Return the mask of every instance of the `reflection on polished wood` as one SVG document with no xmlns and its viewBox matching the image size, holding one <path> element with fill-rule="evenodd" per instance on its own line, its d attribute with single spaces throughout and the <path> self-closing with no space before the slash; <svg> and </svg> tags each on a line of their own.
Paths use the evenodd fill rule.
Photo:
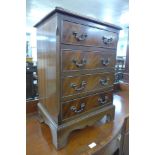
<svg viewBox="0 0 155 155">
<path fill-rule="evenodd" d="M 73 131 L 70 136 L 68 143 L 65 148 L 61 149 L 62 150 L 57 151 L 51 142 L 51 137 L 50 130 L 47 125 L 39 123 L 37 114 L 35 115 L 31 115 L 27 116 L 27 155 L 75 155 L 84 154 L 82 155 L 94 154 L 96 152 L 100 152 L 99 150 L 106 146 L 107 143 L 113 141 L 116 135 L 117 136 L 121 129 L 123 125 L 124 120 L 129 114 L 128 92 L 129 91 L 123 91 L 125 92 L 120 92 L 114 95 L 114 105 L 116 106 L 115 113 L 115 121 L 104 124 L 104 119 L 98 122 L 93 126 L 84 128 L 85 129 Z M 87 146 L 92 143 L 94 141 L 97 145 L 93 148 L 91 149 Z M 102 153 L 103 155 L 106 153 Z"/>
</svg>

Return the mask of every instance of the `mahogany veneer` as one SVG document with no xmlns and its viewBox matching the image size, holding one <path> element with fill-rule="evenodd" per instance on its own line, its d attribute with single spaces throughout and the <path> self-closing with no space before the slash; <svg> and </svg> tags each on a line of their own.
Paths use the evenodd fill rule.
<svg viewBox="0 0 155 155">
<path fill-rule="evenodd" d="M 83 128 L 92 125 L 106 115 L 109 122 L 114 119 L 115 106 L 113 104 L 112 94 L 113 94 L 114 73 L 115 61 L 118 38 L 120 27 L 88 18 L 72 13 L 60 8 L 57 8 L 35 25 L 37 28 L 38 73 L 39 89 L 39 97 L 38 110 L 42 121 L 46 123 L 50 128 L 52 133 L 53 143 L 58 150 L 66 145 L 69 134 L 74 130 Z"/>
</svg>

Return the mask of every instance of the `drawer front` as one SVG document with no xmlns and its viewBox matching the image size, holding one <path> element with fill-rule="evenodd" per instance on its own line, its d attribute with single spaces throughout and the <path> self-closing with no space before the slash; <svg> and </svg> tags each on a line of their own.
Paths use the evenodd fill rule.
<svg viewBox="0 0 155 155">
<path fill-rule="evenodd" d="M 62 79 L 62 96 L 65 96 L 72 95 L 84 92 L 100 89 L 108 88 L 108 87 L 113 85 L 114 81 L 114 74 L 107 72 L 108 73 L 93 74 L 72 77 L 66 77 Z"/>
<path fill-rule="evenodd" d="M 111 91 L 109 92 L 103 93 L 91 96 L 88 96 L 83 98 L 77 99 L 73 101 L 66 102 L 62 104 L 62 118 L 64 119 L 80 114 L 93 109 L 94 108 L 98 108 L 96 107 L 107 105 L 108 103 L 112 103 L 112 100 L 113 96 Z"/>
<path fill-rule="evenodd" d="M 61 41 L 63 43 L 72 44 L 88 46 L 106 47 L 107 48 L 117 48 L 118 34 L 113 32 L 97 28 L 83 25 L 69 22 L 68 21 L 64 21 L 62 26 L 63 28 L 62 36 Z"/>
<path fill-rule="evenodd" d="M 65 71 L 72 71 L 86 69 L 102 69 L 110 67 L 115 67 L 116 52 L 109 52 L 111 51 L 105 52 L 97 52 L 74 50 L 63 50 L 62 53 L 62 70 Z"/>
</svg>

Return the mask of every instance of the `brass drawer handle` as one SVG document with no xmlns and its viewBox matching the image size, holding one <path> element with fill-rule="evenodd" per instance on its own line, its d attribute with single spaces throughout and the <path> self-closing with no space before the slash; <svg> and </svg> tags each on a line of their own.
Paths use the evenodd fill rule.
<svg viewBox="0 0 155 155">
<path fill-rule="evenodd" d="M 80 91 L 84 89 L 87 83 L 85 82 L 87 81 L 82 81 L 80 85 L 82 86 L 78 88 L 76 84 L 75 83 L 71 83 L 70 86 L 72 88 L 76 91 Z"/>
<path fill-rule="evenodd" d="M 101 59 L 101 62 L 103 66 L 108 66 L 110 63 L 110 58 L 106 59 Z"/>
<path fill-rule="evenodd" d="M 105 97 L 99 98 L 98 99 L 99 104 L 103 104 L 102 105 L 106 103 L 107 103 L 108 99 L 108 96 L 103 96 Z"/>
<path fill-rule="evenodd" d="M 112 44 L 113 40 L 113 38 L 107 38 L 103 36 L 102 38 L 103 42 L 105 45 Z"/>
<path fill-rule="evenodd" d="M 75 106 L 71 106 L 70 109 L 72 111 L 76 113 L 79 113 L 83 111 L 85 107 L 85 103 L 81 103 L 79 111 Z"/>
<path fill-rule="evenodd" d="M 108 84 L 109 78 L 105 78 L 107 79 L 101 79 L 99 80 L 100 84 L 104 86 Z"/>
<path fill-rule="evenodd" d="M 84 66 L 86 63 L 86 59 L 83 58 L 79 64 L 77 60 L 78 59 L 73 59 L 72 61 L 76 66 L 77 67 L 79 68 Z"/>
<path fill-rule="evenodd" d="M 77 33 L 79 32 L 73 32 L 73 34 L 76 40 L 78 41 L 82 41 L 86 40 L 86 39 L 88 35 L 85 33 L 81 34 L 81 35 Z"/>
</svg>

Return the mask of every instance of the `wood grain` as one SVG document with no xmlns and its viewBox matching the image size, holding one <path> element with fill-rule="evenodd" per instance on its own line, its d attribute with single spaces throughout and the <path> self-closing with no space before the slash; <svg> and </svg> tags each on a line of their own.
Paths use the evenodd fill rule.
<svg viewBox="0 0 155 155">
<path fill-rule="evenodd" d="M 73 71 L 77 70 L 80 71 L 86 69 L 97 69 L 114 68 L 115 66 L 115 60 L 116 54 L 115 52 L 107 51 L 109 52 L 104 52 L 104 49 L 103 52 L 95 51 L 90 51 L 72 50 L 62 50 L 62 70 L 63 72 L 68 71 Z M 83 66 L 78 65 L 80 64 L 83 64 Z M 84 64 L 84 60 L 86 61 Z M 108 62 L 107 64 L 105 63 Z"/>
<path fill-rule="evenodd" d="M 68 21 L 64 21 L 63 24 L 63 33 L 61 41 L 63 43 L 73 44 L 89 46 L 105 47 L 108 48 L 115 48 L 117 47 L 118 35 L 119 34 L 108 31 L 92 27 L 90 27 L 83 25 L 78 24 L 69 22 Z M 82 37 L 83 38 L 82 36 L 87 35 L 85 38 L 85 39 L 80 40 L 76 39 L 75 35 L 72 33 L 76 32 L 78 37 Z M 104 37 L 108 39 L 112 39 L 111 43 L 106 44 L 102 38 Z"/>
<path fill-rule="evenodd" d="M 56 48 L 56 35 L 57 21 L 57 17 L 55 16 L 51 18 L 53 19 L 51 20 L 50 20 L 45 23 L 44 23 L 37 28 L 37 53 L 38 61 L 37 59 L 38 71 L 38 76 L 39 96 L 39 101 L 45 105 L 55 121 L 58 122 L 58 113 L 59 115 L 58 102 L 58 90 L 56 86 L 57 78 L 57 73 L 56 55 L 57 57 Z"/>
<path fill-rule="evenodd" d="M 100 106 L 98 109 L 96 101 L 99 96 L 98 96 L 94 97 L 94 95 L 105 91 L 112 90 L 114 79 L 114 66 L 119 30 L 120 28 L 110 25 L 104 23 L 100 24 L 96 22 L 85 20 L 79 16 L 70 16 L 71 14 L 61 10 L 62 9 L 56 9 L 56 11 L 50 14 L 37 24 L 37 40 L 38 60 L 39 102 L 37 105 L 39 114 L 42 119 L 49 127 L 52 133 L 53 144 L 58 150 L 66 145 L 69 134 L 74 130 L 80 129 L 93 124 L 106 116 L 108 121 L 112 121 L 114 118 L 115 107 L 112 103 L 106 106 Z M 79 117 L 71 117 L 74 115 L 69 112 L 70 105 L 74 112 L 80 112 L 83 107 L 80 102 L 86 102 L 86 111 Z M 86 63 L 86 67 L 87 73 L 77 69 L 78 74 L 72 71 L 76 69 L 72 66 L 76 66 L 80 67 Z M 103 96 L 99 97 L 103 97 L 99 100 L 104 103 Z M 77 47 L 81 46 L 81 50 L 79 52 Z M 84 55 L 88 60 L 82 59 Z M 88 47 L 86 51 L 84 51 L 84 47 Z M 74 63 L 71 58 L 75 57 Z M 108 67 L 109 64 L 109 69 L 105 70 L 104 68 Z M 92 95 L 92 97 L 88 98 L 87 97 L 88 95 Z M 74 64 L 74 65 L 70 63 L 71 60 Z M 85 100 L 80 98 L 87 98 Z M 65 114 L 61 111 L 65 111 Z"/>
<path fill-rule="evenodd" d="M 62 118 L 65 119 L 71 117 L 75 115 L 77 115 L 87 112 L 92 109 L 95 110 L 94 108 L 102 106 L 105 106 L 110 103 L 111 105 L 112 103 L 112 98 L 113 100 L 112 93 L 113 92 L 105 92 L 107 93 L 96 94 L 98 95 L 93 95 L 86 97 L 84 97 L 80 99 L 76 99 L 76 100 L 63 103 L 62 110 Z M 84 104 L 85 105 L 81 111 L 82 112 L 76 112 L 71 109 L 72 105 L 73 106 L 78 110 L 76 111 L 80 111 L 81 108 L 81 104 Z M 102 103 L 103 102 L 105 103 Z"/>
<path fill-rule="evenodd" d="M 91 91 L 99 89 L 103 89 L 112 86 L 114 82 L 114 75 L 109 72 L 110 73 L 106 72 L 108 73 L 104 72 L 106 73 L 87 75 L 68 77 L 64 77 L 62 80 L 62 96 L 66 96 L 80 93 L 84 92 Z M 82 86 L 82 82 L 85 81 L 86 83 L 83 87 L 83 89 L 80 89 Z M 104 83 L 106 84 L 100 84 L 102 83 L 101 80 L 103 80 L 108 81 Z M 76 86 L 77 87 L 73 87 L 70 85 L 75 84 Z M 79 88 L 80 90 L 76 90 Z"/>
</svg>

